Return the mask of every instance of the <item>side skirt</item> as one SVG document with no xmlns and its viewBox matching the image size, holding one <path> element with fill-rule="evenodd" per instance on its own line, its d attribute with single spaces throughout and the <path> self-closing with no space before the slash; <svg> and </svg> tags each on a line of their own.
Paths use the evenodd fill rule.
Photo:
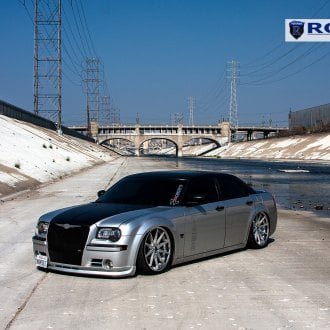
<svg viewBox="0 0 330 330">
<path fill-rule="evenodd" d="M 172 265 L 175 265 L 191 261 L 208 257 L 224 253 L 231 251 L 242 249 L 246 247 L 246 244 L 242 244 L 244 243 L 240 244 L 215 250 L 210 251 L 202 253 L 184 257 L 173 260 Z"/>
</svg>

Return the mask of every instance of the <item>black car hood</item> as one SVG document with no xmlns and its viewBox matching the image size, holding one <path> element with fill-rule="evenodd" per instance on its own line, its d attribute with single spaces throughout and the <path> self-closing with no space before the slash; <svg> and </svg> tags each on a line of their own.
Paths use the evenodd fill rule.
<svg viewBox="0 0 330 330">
<path fill-rule="evenodd" d="M 75 225 L 91 225 L 103 219 L 122 213 L 151 207 L 152 206 L 140 205 L 117 204 L 105 203 L 91 203 L 87 204 L 76 206 L 65 210 L 54 217 L 51 222 L 54 223 L 58 223 Z"/>
</svg>

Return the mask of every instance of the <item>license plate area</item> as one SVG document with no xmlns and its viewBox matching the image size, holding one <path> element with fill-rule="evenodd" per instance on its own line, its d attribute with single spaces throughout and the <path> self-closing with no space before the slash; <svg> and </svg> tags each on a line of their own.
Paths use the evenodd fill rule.
<svg viewBox="0 0 330 330">
<path fill-rule="evenodd" d="M 39 255 L 39 253 L 36 257 L 36 266 L 39 267 L 43 268 L 47 268 L 48 262 L 48 257 L 43 255 Z"/>
</svg>

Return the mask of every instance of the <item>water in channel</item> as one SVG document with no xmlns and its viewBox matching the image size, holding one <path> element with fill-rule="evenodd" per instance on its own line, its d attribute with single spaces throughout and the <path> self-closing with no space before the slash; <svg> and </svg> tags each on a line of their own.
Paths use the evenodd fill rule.
<svg viewBox="0 0 330 330">
<path fill-rule="evenodd" d="M 328 164 L 268 161 L 252 160 L 235 160 L 196 158 L 162 158 L 162 161 L 176 162 L 177 169 L 190 169 L 207 170 L 231 173 L 239 177 L 251 185 L 256 189 L 266 190 L 274 194 L 277 202 L 283 208 L 297 210 L 305 210 L 317 212 L 319 216 L 330 218 L 330 165 Z"/>
</svg>

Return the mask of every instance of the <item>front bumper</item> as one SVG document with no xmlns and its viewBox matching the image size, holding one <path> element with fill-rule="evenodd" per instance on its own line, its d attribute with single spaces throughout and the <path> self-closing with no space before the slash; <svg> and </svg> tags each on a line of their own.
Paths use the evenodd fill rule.
<svg viewBox="0 0 330 330">
<path fill-rule="evenodd" d="M 48 250 L 47 241 L 37 236 L 32 237 L 33 245 L 33 249 L 35 258 L 39 255 L 47 257 L 47 266 L 43 268 L 68 273 L 92 275 L 110 277 L 124 277 L 133 276 L 136 271 L 136 266 L 129 261 L 133 259 L 126 245 L 116 245 L 114 244 L 110 246 L 102 245 L 87 245 L 83 252 L 81 265 L 75 265 L 56 262 L 53 262 L 50 258 Z"/>
</svg>

